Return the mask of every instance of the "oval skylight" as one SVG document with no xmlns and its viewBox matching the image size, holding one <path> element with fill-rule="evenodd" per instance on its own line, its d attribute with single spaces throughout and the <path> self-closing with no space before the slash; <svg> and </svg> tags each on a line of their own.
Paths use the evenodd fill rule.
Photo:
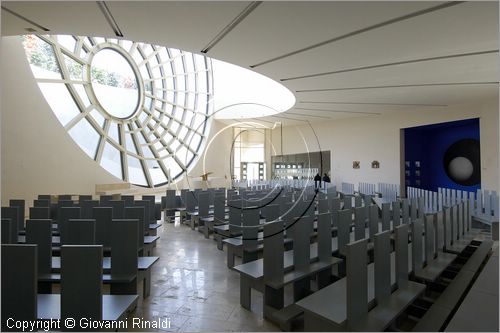
<svg viewBox="0 0 500 333">
<path fill-rule="evenodd" d="M 115 177 L 139 186 L 156 187 L 178 181 L 193 168 L 202 152 L 210 129 L 212 109 L 212 75 L 211 60 L 204 56 L 168 47 L 111 38 L 59 35 L 26 35 L 23 39 L 26 55 L 42 93 L 57 118 L 69 135 L 87 155 Z"/>
<path fill-rule="evenodd" d="M 112 116 L 123 119 L 127 119 L 134 115 L 137 109 L 140 96 L 139 86 L 136 74 L 130 62 L 125 58 L 124 54 L 117 49 L 111 48 L 105 48 L 96 52 L 91 61 L 91 85 L 96 98 L 106 112 Z"/>
<path fill-rule="evenodd" d="M 213 100 L 214 116 L 217 119 L 243 119 L 263 117 L 272 115 L 286 111 L 293 107 L 295 103 L 295 97 L 292 92 L 281 84 L 263 75 L 239 66 L 218 60 L 212 58 L 212 63 L 214 83 L 214 96 Z"/>
<path fill-rule="evenodd" d="M 86 154 L 115 177 L 139 186 L 156 187 L 178 181 L 192 169 L 201 154 L 209 132 L 212 118 L 223 119 L 239 119 L 263 117 L 286 111 L 295 105 L 295 96 L 280 83 L 247 69 L 200 55 L 168 47 L 111 38 L 59 35 L 26 35 L 23 39 L 26 54 L 34 75 L 47 102 L 58 119 L 70 136 Z"/>
</svg>

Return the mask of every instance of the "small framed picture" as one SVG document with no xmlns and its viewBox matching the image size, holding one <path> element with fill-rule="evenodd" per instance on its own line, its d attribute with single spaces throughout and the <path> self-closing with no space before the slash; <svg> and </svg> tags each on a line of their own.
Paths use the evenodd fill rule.
<svg viewBox="0 0 500 333">
<path fill-rule="evenodd" d="M 415 170 L 415 175 L 416 177 L 420 177 L 421 173 L 420 174 L 420 170 Z"/>
<path fill-rule="evenodd" d="M 415 161 L 414 163 L 416 168 L 420 168 L 420 161 Z"/>
<path fill-rule="evenodd" d="M 420 186 L 421 184 L 420 180 L 415 180 L 415 185 Z"/>
<path fill-rule="evenodd" d="M 360 167 L 360 161 L 353 161 L 353 169 L 359 169 Z"/>
<path fill-rule="evenodd" d="M 411 171 L 409 170 L 405 170 L 405 175 L 408 177 L 412 176 L 411 175 Z"/>
<path fill-rule="evenodd" d="M 372 168 L 376 169 L 380 168 L 380 162 L 376 160 L 373 160 L 371 164 Z"/>
<path fill-rule="evenodd" d="M 410 168 L 411 164 L 410 165 L 410 161 L 405 161 L 405 166 L 406 168 Z"/>
</svg>

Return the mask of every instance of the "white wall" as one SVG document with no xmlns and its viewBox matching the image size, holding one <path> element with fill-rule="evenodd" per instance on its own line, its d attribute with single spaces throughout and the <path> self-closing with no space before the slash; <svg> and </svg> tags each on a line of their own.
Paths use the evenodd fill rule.
<svg viewBox="0 0 500 333">
<path fill-rule="evenodd" d="M 308 151 L 330 150 L 333 180 L 338 186 L 342 181 L 351 183 L 366 182 L 376 183 L 384 182 L 400 184 L 400 129 L 410 127 L 443 122 L 480 117 L 482 188 L 499 190 L 499 124 L 498 99 L 478 103 L 474 105 L 449 107 L 430 110 L 414 110 L 402 113 L 390 113 L 379 116 L 373 116 L 358 118 L 354 118 L 311 124 L 312 128 L 307 125 L 295 126 L 288 126 L 283 128 L 283 154 L 303 153 Z M 275 129 L 272 136 L 275 147 L 280 155 L 280 129 Z M 371 169 L 372 160 L 379 160 L 381 169 Z M 361 161 L 361 169 L 352 169 L 353 160 Z"/>
<path fill-rule="evenodd" d="M 1 47 L 1 159 L 1 185 L 2 205 L 8 204 L 9 199 L 19 198 L 26 199 L 30 203 L 39 194 L 95 194 L 95 184 L 106 184 L 123 182 L 103 169 L 83 152 L 62 127 L 41 93 L 35 81 L 25 56 L 19 37 L 3 37 Z M 207 171 L 216 171 L 212 176 L 223 177 L 226 173 L 229 177 L 229 163 L 227 158 L 230 145 L 231 131 L 226 131 L 214 141 L 208 156 L 215 155 L 221 158 L 207 158 Z M 223 125 L 215 121 L 211 132 L 211 136 Z M 201 166 L 197 165 L 192 172 L 193 175 L 202 175 Z"/>
</svg>

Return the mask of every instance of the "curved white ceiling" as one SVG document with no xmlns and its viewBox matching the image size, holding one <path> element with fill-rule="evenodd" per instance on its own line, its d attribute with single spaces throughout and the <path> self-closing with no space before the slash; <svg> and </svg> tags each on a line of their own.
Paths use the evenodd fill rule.
<svg viewBox="0 0 500 333">
<path fill-rule="evenodd" d="M 281 84 L 263 75 L 236 65 L 214 59 L 212 59 L 212 63 L 214 86 L 213 108 L 215 119 L 235 119 L 256 118 L 274 115 L 288 110 L 294 106 L 295 102 L 295 96 L 291 91 Z"/>
</svg>

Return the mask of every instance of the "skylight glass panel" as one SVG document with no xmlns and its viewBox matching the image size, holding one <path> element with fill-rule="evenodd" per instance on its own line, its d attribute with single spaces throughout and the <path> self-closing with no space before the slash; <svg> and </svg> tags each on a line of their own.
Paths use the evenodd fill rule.
<svg viewBox="0 0 500 333">
<path fill-rule="evenodd" d="M 109 137 L 113 139 L 117 143 L 119 143 L 119 134 L 118 127 L 117 123 L 113 122 L 111 122 L 108 133 Z"/>
<path fill-rule="evenodd" d="M 76 41 L 74 37 L 69 35 L 60 35 L 58 36 L 57 37 L 58 43 L 63 47 L 70 51 L 70 52 L 74 52 L 75 51 Z"/>
<path fill-rule="evenodd" d="M 77 62 L 68 56 L 67 55 L 63 55 L 64 61 L 69 74 L 69 78 L 73 80 L 77 80 L 81 81 L 83 78 L 83 65 Z"/>
<path fill-rule="evenodd" d="M 133 140 L 132 135 L 131 133 L 127 133 L 125 134 L 126 144 L 127 150 L 135 154 L 139 154 L 138 153 Z"/>
<path fill-rule="evenodd" d="M 90 114 L 92 117 L 97 123 L 101 128 L 104 128 L 105 123 L 105 119 L 101 113 L 96 109 L 93 109 L 90 113 Z"/>
<path fill-rule="evenodd" d="M 80 114 L 80 110 L 75 103 L 73 98 L 64 84 L 50 83 L 38 83 L 41 91 L 49 105 L 60 122 L 64 126 L 75 117 Z"/>
<path fill-rule="evenodd" d="M 88 156 L 94 160 L 100 137 L 98 133 L 90 123 L 84 118 L 71 128 L 68 132 L 73 139 Z"/>
<path fill-rule="evenodd" d="M 106 142 L 104 148 L 103 153 L 101 159 L 101 166 L 116 177 L 122 179 L 123 179 L 122 169 L 121 158 L 120 152 L 108 142 Z"/>
<path fill-rule="evenodd" d="M 86 108 L 91 105 L 87 92 L 85 90 L 84 86 L 81 84 L 74 84 L 73 86 L 77 93 L 85 108 Z"/>
<path fill-rule="evenodd" d="M 155 165 L 150 166 L 149 171 L 150 169 L 150 175 L 152 179 L 155 184 L 161 184 L 167 182 L 167 179 L 163 171 L 160 167 L 156 161 L 155 160 Z"/>
<path fill-rule="evenodd" d="M 61 79 L 62 77 L 59 65 L 55 56 L 54 51 L 52 46 L 43 40 L 33 35 L 28 35 L 23 37 L 23 44 L 25 49 L 25 53 L 35 78 L 39 79 L 43 78 L 50 79 Z"/>
<path fill-rule="evenodd" d="M 127 155 L 128 169 L 129 181 L 132 183 L 139 185 L 144 185 L 144 186 L 148 185 L 148 183 L 143 169 L 139 160 L 133 156 Z"/>
</svg>

